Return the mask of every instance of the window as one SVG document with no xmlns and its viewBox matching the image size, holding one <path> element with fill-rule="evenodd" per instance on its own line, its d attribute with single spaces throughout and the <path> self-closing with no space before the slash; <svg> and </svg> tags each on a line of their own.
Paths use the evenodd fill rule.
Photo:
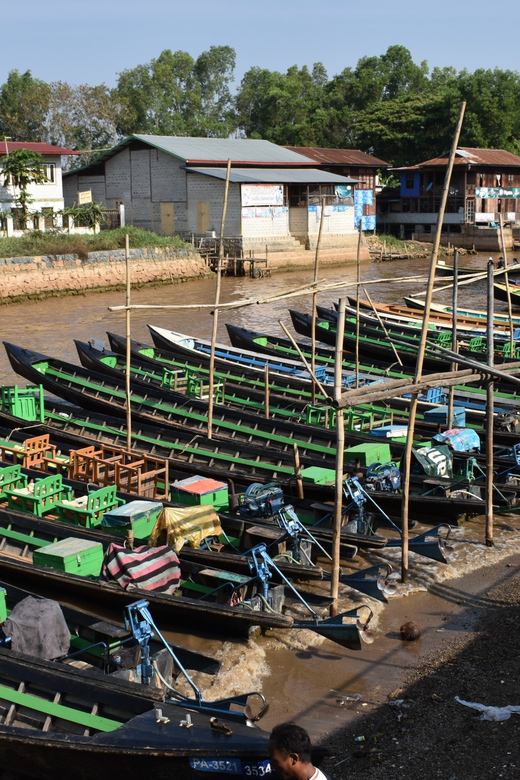
<svg viewBox="0 0 520 780">
<path fill-rule="evenodd" d="M 411 174 L 406 174 L 405 179 L 405 187 L 408 191 L 414 188 L 414 175 L 413 173 Z"/>
<path fill-rule="evenodd" d="M 55 183 L 56 179 L 56 171 L 55 173 L 56 165 L 54 164 L 43 164 L 43 171 L 48 181 L 44 183 Z"/>
</svg>

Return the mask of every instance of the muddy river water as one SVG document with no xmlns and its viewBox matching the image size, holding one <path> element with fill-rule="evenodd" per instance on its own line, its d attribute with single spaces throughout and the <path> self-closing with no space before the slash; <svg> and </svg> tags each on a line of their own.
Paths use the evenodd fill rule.
<svg viewBox="0 0 520 780">
<path fill-rule="evenodd" d="M 412 661 L 453 637 L 470 630 L 481 607 L 486 605 L 486 591 L 491 583 L 508 575 L 507 562 L 518 558 L 520 547 L 520 523 L 515 516 L 496 517 L 495 548 L 485 548 L 482 517 L 455 530 L 456 546 L 453 560 L 443 565 L 412 554 L 409 584 L 400 585 L 386 606 L 345 588 L 342 594 L 342 609 L 369 602 L 374 611 L 375 642 L 357 653 L 345 650 L 308 632 L 271 632 L 257 640 L 224 642 L 204 635 L 175 637 L 202 649 L 222 655 L 225 669 L 216 679 L 199 680 L 209 699 L 247 690 L 262 690 L 270 702 L 270 711 L 262 723 L 266 729 L 285 719 L 296 719 L 317 738 L 353 719 L 359 719 L 361 735 L 363 714 L 380 705 L 400 684 L 405 667 Z M 106 341 L 105 331 L 125 333 L 125 314 L 109 312 L 109 307 L 124 304 L 124 292 L 108 292 L 0 307 L 0 331 L 2 339 L 77 363 L 73 339 Z M 362 264 L 361 277 L 373 300 L 401 303 L 403 295 L 425 290 L 428 259 L 402 262 Z M 287 307 L 310 312 L 311 296 L 300 294 L 290 300 L 249 306 L 219 314 L 218 339 L 228 344 L 225 322 L 284 336 L 278 320 L 291 327 Z M 136 310 L 131 315 L 132 338 L 150 343 L 146 324 L 150 323 L 209 339 L 214 323 L 208 309 Z M 223 278 L 221 301 L 256 300 L 300 287 L 313 279 L 313 269 L 256 280 Z M 213 303 L 215 292 L 214 280 L 132 290 L 132 304 L 172 305 Z M 342 295 L 355 295 L 356 267 L 350 265 L 323 270 L 318 277 L 329 282 L 350 282 L 349 288 L 317 296 L 319 304 L 328 305 Z M 485 301 L 485 281 L 472 288 L 461 288 L 458 301 L 466 306 L 483 308 Z M 421 626 L 422 638 L 416 643 L 403 643 L 399 637 L 399 625 L 412 618 Z M 362 568 L 382 560 L 391 560 L 399 571 L 399 552 L 383 551 L 380 555 L 365 555 L 353 565 Z M 3 351 L 0 355 L 0 380 L 3 384 L 24 383 L 14 375 Z M 485 269 L 487 256 L 461 257 L 461 265 Z M 362 699 L 347 706 L 339 705 L 336 690 L 343 694 L 361 693 Z M 433 298 L 450 303 L 451 291 L 446 291 Z M 422 280 L 396 281 L 412 275 Z"/>
</svg>

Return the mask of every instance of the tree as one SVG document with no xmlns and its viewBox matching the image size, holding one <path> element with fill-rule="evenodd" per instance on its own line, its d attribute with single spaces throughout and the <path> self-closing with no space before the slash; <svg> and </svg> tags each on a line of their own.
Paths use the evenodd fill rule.
<svg viewBox="0 0 520 780">
<path fill-rule="evenodd" d="M 0 89 L 0 136 L 8 136 L 16 141 L 43 141 L 45 121 L 49 103 L 50 92 L 49 85 L 42 81 L 33 78 L 29 70 L 21 75 L 17 70 L 13 70 L 9 73 L 7 81 Z"/>
<path fill-rule="evenodd" d="M 233 101 L 230 90 L 235 64 L 235 52 L 230 46 L 215 46 L 204 52 L 195 61 L 187 52 L 165 50 L 147 65 L 140 65 L 133 69 L 120 73 L 114 97 L 119 103 L 118 131 L 122 134 L 145 133 L 165 135 L 195 135 L 219 137 L 228 137 L 236 126 Z"/>
<path fill-rule="evenodd" d="M 26 149 L 19 149 L 1 158 L 3 181 L 4 188 L 10 186 L 19 190 L 18 196 L 14 198 L 14 203 L 21 212 L 23 226 L 26 227 L 30 203 L 32 199 L 27 190 L 28 186 L 33 183 L 39 184 L 48 181 L 47 177 L 43 169 L 44 159 L 42 155 Z"/>
</svg>

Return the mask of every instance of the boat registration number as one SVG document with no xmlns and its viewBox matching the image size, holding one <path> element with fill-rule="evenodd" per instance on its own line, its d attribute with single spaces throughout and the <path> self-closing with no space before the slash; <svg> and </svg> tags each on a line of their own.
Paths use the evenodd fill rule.
<svg viewBox="0 0 520 780">
<path fill-rule="evenodd" d="M 269 760 L 265 760 L 260 762 L 249 762 L 238 759 L 231 759 L 221 758 L 216 759 L 209 758 L 190 758 L 190 765 L 192 769 L 200 771 L 234 775 L 238 775 L 247 778 L 262 778 L 271 774 L 271 769 Z"/>
</svg>

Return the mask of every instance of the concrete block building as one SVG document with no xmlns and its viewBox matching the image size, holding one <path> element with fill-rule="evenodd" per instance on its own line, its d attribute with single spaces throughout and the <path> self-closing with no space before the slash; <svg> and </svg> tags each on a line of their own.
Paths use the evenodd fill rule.
<svg viewBox="0 0 520 780">
<path fill-rule="evenodd" d="M 322 245 L 330 247 L 352 246 L 356 240 L 353 187 L 358 180 L 318 168 L 316 161 L 290 150 L 262 140 L 177 137 L 134 135 L 127 138 L 87 166 L 66 173 L 64 177 L 65 203 L 72 205 L 82 191 L 91 190 L 93 199 L 111 210 L 124 205 L 126 223 L 167 235 L 177 234 L 186 239 L 220 234 L 228 160 L 231 164 L 224 238 L 244 252 L 252 249 L 280 251 L 315 247 L 322 220 Z"/>
</svg>

